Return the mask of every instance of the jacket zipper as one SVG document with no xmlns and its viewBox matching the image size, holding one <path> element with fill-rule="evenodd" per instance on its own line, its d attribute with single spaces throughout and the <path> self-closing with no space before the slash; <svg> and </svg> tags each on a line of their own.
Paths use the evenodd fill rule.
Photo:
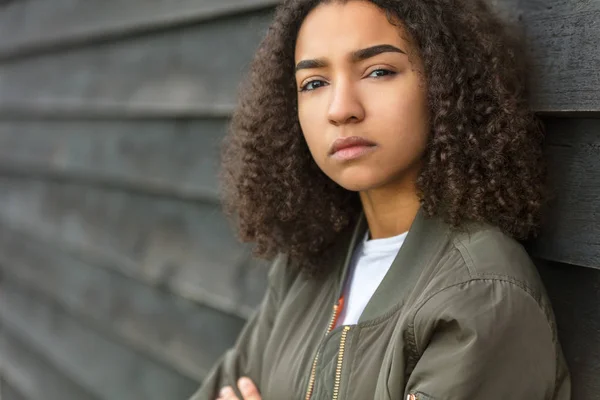
<svg viewBox="0 0 600 400">
<path fill-rule="evenodd" d="M 308 387 L 306 393 L 305 400 L 310 400 L 314 387 L 317 362 L 320 355 L 320 349 L 314 358 L 311 370 Z M 326 330 L 325 336 L 330 333 L 333 328 L 336 319 L 337 313 L 338 315 L 339 302 L 333 306 L 333 312 Z"/>
<path fill-rule="evenodd" d="M 342 332 L 341 338 L 336 369 L 335 380 L 333 392 L 333 396 L 332 400 L 337 400 L 339 392 L 341 379 L 342 368 L 344 356 L 346 338 L 349 330 L 350 330 L 350 326 L 345 326 Z"/>
</svg>

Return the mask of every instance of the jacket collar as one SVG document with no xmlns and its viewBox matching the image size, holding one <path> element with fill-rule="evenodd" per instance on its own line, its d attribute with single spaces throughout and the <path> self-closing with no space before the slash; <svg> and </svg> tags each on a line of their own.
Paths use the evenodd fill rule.
<svg viewBox="0 0 600 400">
<path fill-rule="evenodd" d="M 450 227 L 438 217 L 426 217 L 421 206 L 413 221 L 403 244 L 395 258 L 391 266 L 361 315 L 359 323 L 370 320 L 386 314 L 388 310 L 403 302 L 410 288 L 414 286 L 425 266 L 429 264 L 436 255 L 443 250 L 448 240 Z M 351 259 L 356 247 L 367 231 L 368 227 L 365 215 L 361 212 L 346 250 L 342 271 L 338 284 L 338 294 L 341 295 Z"/>
</svg>

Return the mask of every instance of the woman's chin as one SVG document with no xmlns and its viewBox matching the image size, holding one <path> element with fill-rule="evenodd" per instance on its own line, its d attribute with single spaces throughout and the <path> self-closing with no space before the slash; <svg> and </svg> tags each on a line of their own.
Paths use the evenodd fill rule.
<svg viewBox="0 0 600 400">
<path fill-rule="evenodd" d="M 357 174 L 353 176 L 348 176 L 343 178 L 335 179 L 335 182 L 342 187 L 347 190 L 356 192 L 360 192 L 375 188 L 381 185 L 380 180 L 376 179 L 372 176 L 361 176 Z"/>
</svg>

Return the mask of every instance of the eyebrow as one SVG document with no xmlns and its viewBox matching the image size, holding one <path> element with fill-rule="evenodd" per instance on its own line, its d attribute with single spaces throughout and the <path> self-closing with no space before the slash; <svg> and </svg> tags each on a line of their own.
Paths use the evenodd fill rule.
<svg viewBox="0 0 600 400">
<path fill-rule="evenodd" d="M 387 44 L 377 45 L 355 51 L 351 54 L 350 58 L 353 63 L 359 62 L 383 53 L 390 52 L 406 54 L 404 51 L 392 45 Z M 324 59 L 320 58 L 318 59 L 313 59 L 303 60 L 298 63 L 295 68 L 296 72 L 303 69 L 314 69 L 326 67 L 328 64 Z"/>
</svg>

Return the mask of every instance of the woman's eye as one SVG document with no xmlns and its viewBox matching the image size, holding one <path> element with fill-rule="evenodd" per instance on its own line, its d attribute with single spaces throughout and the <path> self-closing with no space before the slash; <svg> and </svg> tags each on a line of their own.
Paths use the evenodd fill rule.
<svg viewBox="0 0 600 400">
<path fill-rule="evenodd" d="M 319 88 L 326 85 L 326 82 L 319 80 L 312 80 L 301 87 L 300 92 L 311 91 Z M 385 69 L 376 69 L 369 74 L 369 77 L 373 77 L 378 78 L 390 75 L 395 75 L 396 72 Z"/>
<path fill-rule="evenodd" d="M 305 91 L 311 91 L 316 89 L 322 86 L 324 86 L 324 81 L 320 80 L 315 80 L 311 81 L 302 86 L 300 91 L 302 92 Z"/>
<path fill-rule="evenodd" d="M 395 74 L 395 72 L 389 70 L 383 69 L 379 69 L 372 71 L 370 75 L 369 73 L 370 78 L 371 76 L 376 77 L 381 77 Z"/>
</svg>

